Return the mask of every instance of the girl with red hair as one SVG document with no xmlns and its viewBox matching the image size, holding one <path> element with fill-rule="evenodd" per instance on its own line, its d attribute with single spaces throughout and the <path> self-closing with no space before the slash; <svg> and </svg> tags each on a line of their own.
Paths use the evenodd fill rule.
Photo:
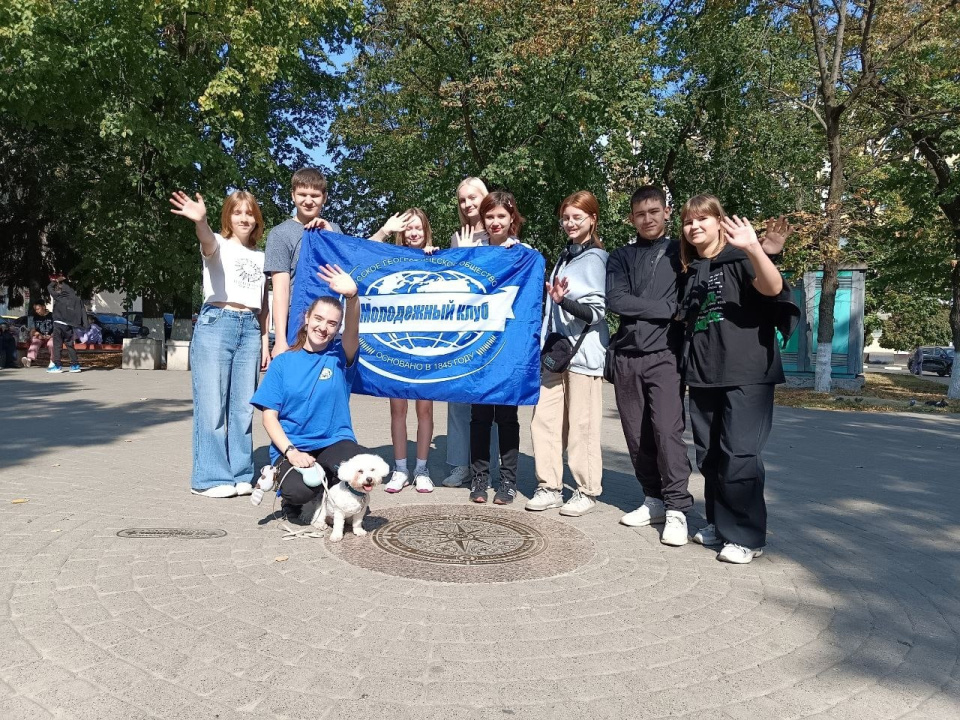
<svg viewBox="0 0 960 720">
<path fill-rule="evenodd" d="M 563 199 L 559 211 L 560 226 L 569 243 L 555 265 L 546 286 L 547 295 L 541 336 L 545 344 L 566 343 L 574 349 L 567 365 L 543 368 L 539 401 L 533 412 L 531 431 L 538 488 L 524 508 L 534 512 L 559 507 L 561 515 L 580 516 L 592 511 L 601 492 L 602 465 L 600 431 L 602 419 L 602 385 L 605 356 L 609 338 L 605 315 L 605 299 L 607 254 L 597 233 L 599 209 L 596 197 L 588 191 L 579 191 Z M 562 496 L 563 456 L 564 450 L 577 487 L 566 504 Z"/>
</svg>

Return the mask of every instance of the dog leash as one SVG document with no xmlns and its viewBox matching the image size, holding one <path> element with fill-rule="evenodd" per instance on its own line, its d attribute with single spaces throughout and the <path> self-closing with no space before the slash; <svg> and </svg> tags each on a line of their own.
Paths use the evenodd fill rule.
<svg viewBox="0 0 960 720">
<path fill-rule="evenodd" d="M 282 523 L 280 528 L 286 531 L 282 536 L 280 540 L 309 539 L 322 539 L 324 534 L 313 529 L 313 526 L 311 525 L 298 529 L 291 528 L 288 524 Z"/>
</svg>

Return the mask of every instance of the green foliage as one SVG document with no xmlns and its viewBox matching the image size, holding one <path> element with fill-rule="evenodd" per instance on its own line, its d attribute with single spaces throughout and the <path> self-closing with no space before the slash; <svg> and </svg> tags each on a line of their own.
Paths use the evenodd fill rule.
<svg viewBox="0 0 960 720">
<path fill-rule="evenodd" d="M 892 311 L 889 317 L 883 321 L 883 333 L 880 340 L 881 346 L 899 351 L 910 351 L 921 345 L 949 345 L 951 341 L 951 330 L 949 316 L 949 308 L 935 300 L 914 297 L 903 295 L 889 295 L 887 302 Z"/>
<path fill-rule="evenodd" d="M 269 223 L 280 220 L 289 209 L 286 189 L 292 169 L 306 162 L 303 148 L 318 142 L 342 86 L 328 66 L 327 48 L 338 49 L 359 18 L 359 8 L 349 0 L 162 0 L 143 2 L 17 0 L 0 14 L 0 166 L 9 172 L 10 194 L 0 195 L 0 224 L 14 239 L 14 252 L 0 264 L 0 283 L 40 285 L 45 271 L 55 265 L 68 270 L 82 286 L 124 290 L 168 307 L 188 305 L 199 267 L 195 237 L 189 225 L 169 214 L 168 197 L 175 188 L 206 194 L 214 228 L 222 198 L 234 188 L 249 188 L 260 200 Z"/>
<path fill-rule="evenodd" d="M 454 190 L 464 176 L 479 175 L 490 185 L 511 189 L 528 221 L 522 236 L 549 253 L 562 243 L 554 212 L 560 200 L 574 190 L 592 189 L 603 206 L 601 229 L 606 236 L 631 236 L 621 217 L 609 216 L 602 149 L 621 107 L 650 92 L 654 36 L 644 19 L 655 3 L 602 0 L 592 3 L 490 2 L 486 0 L 452 3 L 437 0 L 404 0 L 371 5 L 369 22 L 363 33 L 361 50 L 349 71 L 350 92 L 331 129 L 339 168 L 332 198 L 339 218 L 357 229 L 370 230 L 387 214 L 414 204 L 425 209 L 442 239 L 458 228 Z"/>
</svg>

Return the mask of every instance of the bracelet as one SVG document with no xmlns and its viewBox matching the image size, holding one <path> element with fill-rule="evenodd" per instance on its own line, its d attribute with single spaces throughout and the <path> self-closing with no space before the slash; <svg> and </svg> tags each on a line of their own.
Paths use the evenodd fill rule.
<svg viewBox="0 0 960 720">
<path fill-rule="evenodd" d="M 290 444 L 283 452 L 282 455 L 284 459 L 288 459 L 287 456 L 290 451 L 297 448 L 292 444 Z"/>
</svg>

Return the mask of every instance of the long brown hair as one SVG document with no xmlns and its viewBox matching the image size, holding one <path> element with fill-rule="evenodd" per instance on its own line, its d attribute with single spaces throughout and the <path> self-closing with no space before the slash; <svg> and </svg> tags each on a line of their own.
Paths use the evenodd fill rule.
<svg viewBox="0 0 960 720">
<path fill-rule="evenodd" d="M 487 212 L 496 207 L 502 207 L 506 209 L 511 217 L 511 222 L 509 230 L 509 236 L 518 238 L 521 225 L 527 221 L 518 211 L 516 200 L 511 192 L 499 190 L 495 190 L 486 195 L 483 199 L 479 207 L 479 213 L 482 221 Z"/>
<path fill-rule="evenodd" d="M 254 248 L 262 237 L 264 230 L 264 222 L 260 208 L 254 196 L 247 191 L 239 190 L 233 193 L 225 200 L 221 214 L 221 232 L 226 239 L 234 235 L 231 219 L 233 210 L 242 203 L 247 203 L 255 219 L 256 224 L 249 238 L 247 247 Z"/>
<path fill-rule="evenodd" d="M 566 197 L 561 203 L 557 215 L 562 219 L 563 212 L 568 207 L 573 207 L 580 210 L 589 216 L 592 216 L 594 221 L 590 236 L 591 241 L 598 247 L 602 249 L 603 244 L 599 237 L 597 230 L 599 219 L 599 205 L 597 199 L 594 194 L 588 191 L 577 191 Z"/>
<path fill-rule="evenodd" d="M 687 241 L 683 230 L 683 226 L 687 217 L 693 215 L 703 215 L 716 217 L 719 221 L 727 216 L 718 198 L 712 194 L 704 193 L 690 198 L 682 207 L 680 213 L 681 228 L 680 237 L 680 245 L 681 259 L 684 270 L 687 270 L 698 254 L 692 244 Z M 719 234 L 722 249 L 726 243 L 725 234 L 721 226 Z"/>
<path fill-rule="evenodd" d="M 296 351 L 302 349 L 305 345 L 307 337 L 307 329 L 308 319 L 312 314 L 319 304 L 325 304 L 332 308 L 340 310 L 342 316 L 343 310 L 342 306 L 338 300 L 330 296 L 320 296 L 313 301 L 305 313 L 303 322 L 297 334 L 295 342 L 289 349 L 289 351 Z"/>
<path fill-rule="evenodd" d="M 418 217 L 421 221 L 425 240 L 424 247 L 432 247 L 432 229 L 428 219 L 425 213 L 422 209 L 413 206 L 404 212 Z M 405 238 L 405 231 L 394 234 L 395 242 L 397 246 L 407 246 Z"/>
</svg>

